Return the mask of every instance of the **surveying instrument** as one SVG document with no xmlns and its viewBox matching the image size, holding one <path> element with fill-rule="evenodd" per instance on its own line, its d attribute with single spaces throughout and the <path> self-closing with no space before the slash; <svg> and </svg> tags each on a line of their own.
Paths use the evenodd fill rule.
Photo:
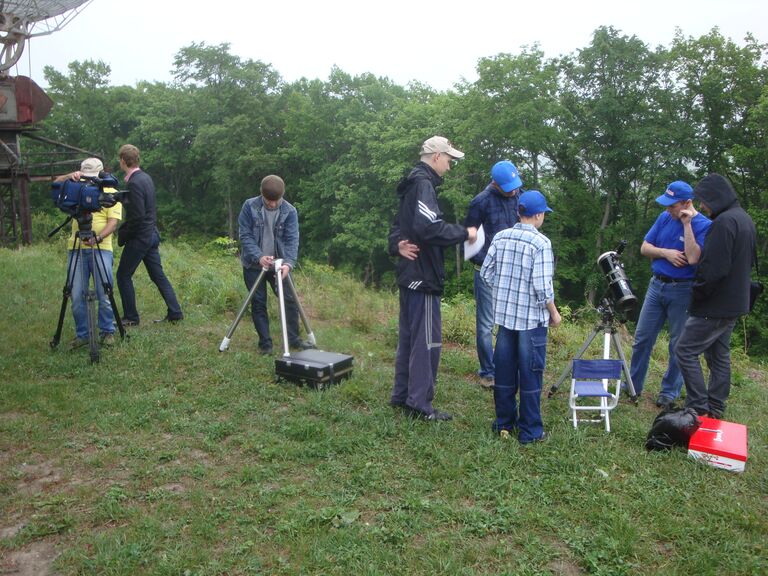
<svg viewBox="0 0 768 576">
<path fill-rule="evenodd" d="M 283 279 L 281 271 L 283 259 L 275 259 L 274 264 L 276 289 L 279 302 L 283 348 L 283 354 L 275 360 L 275 379 L 277 383 L 283 380 L 295 383 L 300 386 L 306 385 L 312 389 L 322 390 L 351 376 L 354 358 L 350 355 L 317 349 L 316 339 L 300 301 L 290 273 Z M 311 348 L 291 353 L 288 340 L 284 284 L 287 284 L 307 333 L 307 339 Z M 236 328 L 246 311 L 258 287 L 270 269 L 263 268 L 239 310 L 236 317 L 219 346 L 220 353 L 226 351 Z"/>
<path fill-rule="evenodd" d="M 266 274 L 269 272 L 269 268 L 262 268 L 260 273 L 243 302 L 234 320 L 227 331 L 219 346 L 219 351 L 223 352 L 229 349 L 230 343 L 235 331 L 246 312 L 259 286 L 265 279 Z M 312 346 L 316 346 L 316 338 L 310 326 L 309 321 L 301 304 L 294 284 L 291 276 L 289 273 L 286 278 L 286 282 L 296 304 L 299 314 L 301 320 L 307 333 L 307 340 Z M 280 280 L 280 294 L 282 294 L 282 280 L 280 270 L 282 264 L 282 260 L 277 260 L 273 267 L 275 271 L 276 278 Z M 284 328 L 286 323 L 282 321 L 284 314 L 281 314 L 281 321 Z M 280 296 L 282 306 L 283 298 Z"/>
</svg>

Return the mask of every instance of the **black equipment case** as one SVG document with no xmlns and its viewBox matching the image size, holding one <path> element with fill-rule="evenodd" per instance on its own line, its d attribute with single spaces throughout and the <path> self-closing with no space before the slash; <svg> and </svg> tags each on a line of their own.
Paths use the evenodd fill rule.
<svg viewBox="0 0 768 576">
<path fill-rule="evenodd" d="M 275 360 L 275 369 L 277 380 L 284 379 L 300 385 L 306 385 L 312 388 L 322 389 L 352 375 L 353 361 L 353 356 L 344 354 L 313 349 L 292 353 L 288 356 L 284 356 Z"/>
<path fill-rule="evenodd" d="M 349 355 L 314 349 L 303 350 L 298 352 L 289 352 L 288 340 L 285 317 L 285 308 L 282 276 L 278 271 L 277 276 L 278 295 L 284 350 L 284 355 L 275 361 L 276 380 L 284 379 L 300 385 L 307 385 L 312 388 L 322 389 L 350 376 L 352 372 L 353 357 Z M 293 284 L 288 275 L 288 283 L 297 304 L 301 318 L 307 330 L 310 343 L 315 344 L 314 337 Z M 275 260 L 275 270 L 281 270 L 282 260 Z"/>
</svg>

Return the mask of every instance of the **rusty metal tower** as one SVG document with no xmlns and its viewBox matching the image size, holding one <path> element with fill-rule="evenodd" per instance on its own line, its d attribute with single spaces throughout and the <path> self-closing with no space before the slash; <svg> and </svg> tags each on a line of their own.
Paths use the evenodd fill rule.
<svg viewBox="0 0 768 576">
<path fill-rule="evenodd" d="M 59 30 L 94 0 L 24 0 L 12 1 L 0 0 L 0 244 L 29 244 L 31 240 L 31 218 L 28 189 L 29 183 L 38 180 L 50 180 L 53 161 L 29 163 L 22 152 L 21 139 L 27 137 L 46 144 L 80 152 L 75 148 L 34 135 L 35 124 L 45 118 L 53 106 L 53 102 L 33 80 L 24 76 L 10 77 L 8 72 L 18 61 L 28 40 L 33 37 L 51 34 Z"/>
</svg>

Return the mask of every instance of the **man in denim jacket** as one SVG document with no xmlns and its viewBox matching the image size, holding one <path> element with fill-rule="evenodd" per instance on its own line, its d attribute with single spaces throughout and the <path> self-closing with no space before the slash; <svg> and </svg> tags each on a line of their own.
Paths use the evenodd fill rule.
<svg viewBox="0 0 768 576">
<path fill-rule="evenodd" d="M 274 260 L 283 259 L 281 271 L 284 280 L 297 262 L 299 238 L 297 209 L 284 199 L 285 183 L 279 176 L 270 175 L 263 178 L 260 187 L 260 195 L 246 200 L 238 218 L 241 255 L 245 284 L 250 292 L 262 269 L 268 270 L 264 278 L 271 285 L 273 292 L 277 294 Z M 273 347 L 266 304 L 267 303 L 266 281 L 258 287 L 253 297 L 251 310 L 253 322 L 259 337 L 258 347 L 261 354 L 272 354 Z M 304 349 L 310 346 L 299 339 L 298 308 L 292 291 L 286 289 L 285 294 L 287 332 L 290 346 L 297 349 Z"/>
</svg>

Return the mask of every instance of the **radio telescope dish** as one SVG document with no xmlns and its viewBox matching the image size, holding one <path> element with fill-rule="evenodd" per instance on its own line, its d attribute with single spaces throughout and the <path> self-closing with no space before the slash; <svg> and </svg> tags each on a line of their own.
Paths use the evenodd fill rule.
<svg viewBox="0 0 768 576">
<path fill-rule="evenodd" d="M 94 0 L 0 0 L 0 76 L 6 76 L 9 69 L 14 66 L 21 56 L 26 42 L 29 38 L 51 34 L 61 29 Z"/>
</svg>

